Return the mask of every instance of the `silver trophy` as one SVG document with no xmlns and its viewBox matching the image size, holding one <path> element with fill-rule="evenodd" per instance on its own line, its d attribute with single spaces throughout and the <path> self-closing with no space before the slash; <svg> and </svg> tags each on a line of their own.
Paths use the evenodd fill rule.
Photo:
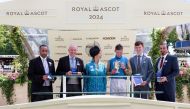
<svg viewBox="0 0 190 109">
<path fill-rule="evenodd" d="M 114 66 L 115 70 L 116 68 L 116 73 L 119 73 L 120 63 L 120 61 L 115 61 Z"/>
</svg>

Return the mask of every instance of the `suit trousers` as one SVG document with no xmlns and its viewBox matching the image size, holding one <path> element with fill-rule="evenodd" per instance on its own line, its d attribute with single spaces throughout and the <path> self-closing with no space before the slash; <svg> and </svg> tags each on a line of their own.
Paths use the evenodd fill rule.
<svg viewBox="0 0 190 109">
<path fill-rule="evenodd" d="M 68 94 L 66 94 L 66 97 L 77 96 L 83 95 L 80 93 L 72 94 L 70 93 L 69 95 L 69 92 L 81 92 L 81 85 L 79 84 L 67 84 L 66 86 L 66 90 Z"/>
<path fill-rule="evenodd" d="M 31 98 L 31 102 L 40 101 L 44 100 L 53 99 L 53 94 L 32 94 Z M 51 86 L 42 86 L 38 92 L 53 92 L 51 90 Z M 36 91 L 36 93 L 37 93 L 37 92 Z"/>
<path fill-rule="evenodd" d="M 134 97 L 139 98 L 148 99 L 149 97 L 149 93 L 144 93 L 146 92 L 141 93 L 141 91 L 147 91 L 148 92 L 149 91 L 149 87 L 148 84 L 144 86 L 134 86 L 134 91 L 136 91 L 136 93 L 134 93 Z"/>
</svg>

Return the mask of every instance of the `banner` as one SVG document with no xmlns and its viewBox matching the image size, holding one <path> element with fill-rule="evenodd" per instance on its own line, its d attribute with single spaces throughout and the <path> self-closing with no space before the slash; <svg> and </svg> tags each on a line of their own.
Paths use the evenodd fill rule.
<svg viewBox="0 0 190 109">
<path fill-rule="evenodd" d="M 50 50 L 50 55 L 55 61 L 57 65 L 57 63 L 60 57 L 67 56 L 68 54 L 68 48 L 70 44 L 74 44 L 78 46 L 78 49 L 77 56 L 84 60 L 84 62 L 85 64 L 91 60 L 91 58 L 89 55 L 89 50 L 91 45 L 99 45 L 102 51 L 102 57 L 101 61 L 107 64 L 107 61 L 111 58 L 115 56 L 115 54 L 114 50 L 116 45 L 118 44 L 122 44 L 124 48 L 123 53 L 124 55 L 128 57 L 132 56 L 134 50 L 134 46 L 133 46 L 136 39 L 136 32 L 134 31 L 128 30 L 124 30 L 104 31 L 61 31 L 49 30 L 48 33 L 49 46 Z"/>
<path fill-rule="evenodd" d="M 95 30 L 97 29 L 102 30 L 106 29 L 112 30 L 112 29 L 116 30 L 121 29 L 137 29 L 157 27 L 161 27 L 177 25 L 190 22 L 190 16 L 189 12 L 190 8 L 190 2 L 187 0 L 92 0 L 33 0 L 12 0 L 4 3 L 0 3 L 0 24 L 5 24 L 10 25 L 30 27 L 51 29 L 66 30 Z"/>
</svg>

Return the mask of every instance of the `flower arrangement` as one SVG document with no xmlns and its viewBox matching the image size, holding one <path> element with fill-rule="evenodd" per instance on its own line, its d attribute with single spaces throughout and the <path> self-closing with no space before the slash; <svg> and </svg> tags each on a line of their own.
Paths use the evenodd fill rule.
<svg viewBox="0 0 190 109">
<path fill-rule="evenodd" d="M 188 92 L 187 90 L 189 101 L 190 99 L 190 67 L 186 60 L 182 60 L 180 65 L 180 69 L 179 76 L 176 77 L 176 96 L 180 102 L 181 100 L 182 102 L 184 95 L 183 90 L 183 86 L 184 86 L 186 85 L 188 90 Z"/>
<path fill-rule="evenodd" d="M 24 48 L 23 40 L 23 36 L 18 27 L 9 26 L 1 25 L 0 26 L 0 31 L 1 29 L 0 35 L 0 39 L 1 39 L 6 39 L 6 41 L 2 41 L 1 45 L 11 45 L 11 48 L 13 48 L 14 52 L 15 53 L 19 56 L 13 61 L 12 66 L 15 66 L 12 68 L 12 72 L 4 74 L 6 73 L 0 68 L 0 88 L 3 96 L 4 95 L 6 98 L 7 104 L 13 104 L 14 102 L 13 98 L 14 92 L 14 84 L 16 83 L 22 85 L 28 81 L 27 78 L 28 60 L 28 56 Z M 0 41 L 1 43 L 1 40 Z"/>
<path fill-rule="evenodd" d="M 6 100 L 8 104 L 10 104 L 14 103 L 14 101 L 12 97 L 14 94 L 14 86 L 13 88 L 14 84 L 14 79 L 13 81 L 12 76 L 2 75 L 0 75 L 0 82 L 1 92 L 4 96 L 5 95 Z"/>
<path fill-rule="evenodd" d="M 15 72 L 11 73 L 6 73 L 0 74 L 0 80 L 3 81 L 8 80 L 6 79 L 12 80 L 16 80 L 19 76 L 20 74 L 18 72 Z"/>
</svg>

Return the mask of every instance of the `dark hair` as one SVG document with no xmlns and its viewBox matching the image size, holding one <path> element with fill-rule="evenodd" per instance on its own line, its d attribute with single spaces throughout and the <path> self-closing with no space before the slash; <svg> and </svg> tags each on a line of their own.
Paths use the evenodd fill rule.
<svg viewBox="0 0 190 109">
<path fill-rule="evenodd" d="M 39 50 L 43 47 L 47 47 L 48 49 L 48 46 L 44 44 L 43 44 L 39 46 Z"/>
<path fill-rule="evenodd" d="M 121 44 L 117 44 L 115 47 L 115 50 L 123 50 L 123 46 Z"/>
<path fill-rule="evenodd" d="M 90 51 L 90 55 L 93 59 L 96 55 L 98 55 L 100 51 L 100 48 L 97 46 L 95 46 L 91 48 Z"/>
<path fill-rule="evenodd" d="M 135 46 L 140 46 L 141 44 L 144 48 L 144 45 L 142 41 L 136 41 L 135 44 Z"/>
<path fill-rule="evenodd" d="M 166 41 L 162 41 L 161 40 L 160 45 L 165 45 L 167 48 L 168 50 L 168 45 Z"/>
</svg>

